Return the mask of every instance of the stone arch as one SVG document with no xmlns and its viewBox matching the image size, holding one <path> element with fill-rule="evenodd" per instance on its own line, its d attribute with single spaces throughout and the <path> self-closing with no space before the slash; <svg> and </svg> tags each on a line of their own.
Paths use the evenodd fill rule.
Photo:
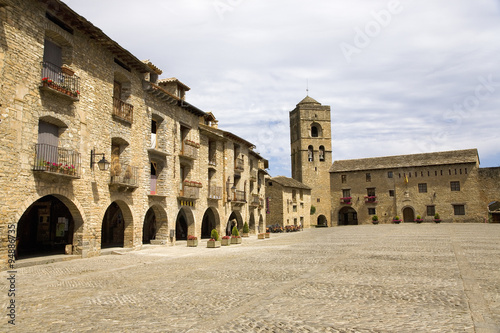
<svg viewBox="0 0 500 333">
<path fill-rule="evenodd" d="M 315 122 L 313 122 L 310 126 L 310 137 L 316 138 L 320 138 L 323 137 L 323 132 L 322 127 L 319 123 Z"/>
<path fill-rule="evenodd" d="M 129 204 L 125 201 L 121 199 L 117 199 L 108 205 L 103 215 L 101 227 L 101 248 L 106 247 L 133 247 L 133 215 Z M 102 239 L 104 235 L 107 239 Z"/>
<path fill-rule="evenodd" d="M 338 224 L 339 226 L 344 225 L 357 225 L 359 224 L 357 216 L 357 213 L 355 209 L 349 206 L 349 207 L 346 206 L 341 208 L 338 213 Z"/>
<path fill-rule="evenodd" d="M 319 215 L 317 219 L 317 225 L 320 226 L 328 226 L 328 222 L 326 216 L 324 215 Z"/>
<path fill-rule="evenodd" d="M 165 209 L 159 205 L 155 204 L 148 209 L 144 218 L 143 231 L 143 245 L 145 242 L 156 243 L 160 242 L 166 244 L 168 240 L 169 236 L 168 221 L 167 215 Z"/>
<path fill-rule="evenodd" d="M 264 223 L 264 220 L 262 214 L 259 216 L 259 220 L 258 231 L 260 233 L 265 232 L 266 227 Z"/>
<path fill-rule="evenodd" d="M 241 232 L 243 227 L 243 219 L 240 211 L 233 211 L 230 216 L 227 222 L 226 229 L 226 235 L 231 235 L 231 232 L 234 225 L 236 225 L 238 230 Z"/>
<path fill-rule="evenodd" d="M 60 115 L 54 114 L 47 114 L 45 111 L 44 114 L 39 116 L 39 121 L 43 121 L 44 122 L 49 123 L 58 127 L 64 129 L 68 128 L 68 124 L 64 121 Z"/>
<path fill-rule="evenodd" d="M 414 222 L 415 218 L 415 212 L 414 208 L 410 206 L 407 206 L 402 209 L 403 221 L 404 222 Z"/>
<path fill-rule="evenodd" d="M 19 210 L 17 210 L 14 216 L 15 222 L 17 224 L 26 210 L 34 203 L 43 197 L 51 195 L 60 200 L 69 210 L 73 218 L 74 225 L 73 236 L 73 254 L 80 255 L 83 257 L 84 251 L 83 245 L 84 221 L 87 221 L 83 208 L 76 198 L 75 199 L 73 193 L 63 187 L 57 186 L 45 186 L 38 190 L 37 194 L 29 196 L 20 206 Z"/>
<path fill-rule="evenodd" d="M 204 239 L 211 238 L 211 232 L 213 229 L 220 230 L 220 217 L 218 212 L 216 208 L 214 207 L 208 207 L 204 214 L 202 221 L 201 228 L 201 239 Z"/>
<path fill-rule="evenodd" d="M 195 223 L 194 216 L 192 210 L 187 207 L 182 207 L 179 211 L 177 215 L 176 222 L 176 240 L 187 240 L 187 235 L 195 235 Z"/>
<path fill-rule="evenodd" d="M 249 224 L 249 232 L 250 234 L 254 234 L 255 232 L 255 216 L 253 212 L 250 213 Z"/>
</svg>

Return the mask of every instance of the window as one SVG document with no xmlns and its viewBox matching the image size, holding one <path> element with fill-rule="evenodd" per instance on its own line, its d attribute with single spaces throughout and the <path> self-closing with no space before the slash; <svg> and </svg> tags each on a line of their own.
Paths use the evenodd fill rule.
<svg viewBox="0 0 500 333">
<path fill-rule="evenodd" d="M 458 181 L 452 181 L 451 183 L 450 181 L 451 191 L 460 191 L 460 182 Z"/>
<path fill-rule="evenodd" d="M 320 146 L 319 149 L 319 160 L 322 162 L 326 161 L 325 160 L 325 150 L 324 146 Z"/>
<path fill-rule="evenodd" d="M 342 183 L 346 183 L 347 181 L 347 175 L 341 175 L 341 181 Z"/>
<path fill-rule="evenodd" d="M 453 205 L 454 209 L 454 215 L 465 215 L 465 206 L 463 205 Z"/>
<path fill-rule="evenodd" d="M 293 212 L 297 212 L 297 205 L 293 205 Z"/>
<path fill-rule="evenodd" d="M 418 187 L 419 193 L 427 193 L 427 184 L 425 183 L 420 183 L 419 185 L 418 183 Z"/>
<path fill-rule="evenodd" d="M 371 182 L 371 174 L 370 173 L 366 173 L 366 182 Z"/>
<path fill-rule="evenodd" d="M 368 214 L 371 215 L 375 215 L 376 213 L 376 209 L 374 208 L 368 208 Z"/>
<path fill-rule="evenodd" d="M 308 148 L 308 161 L 310 162 L 314 161 L 313 150 L 313 146 L 310 145 Z"/>
<path fill-rule="evenodd" d="M 157 190 L 157 174 L 158 170 L 157 163 L 155 162 L 151 162 L 150 182 L 150 193 L 151 195 L 155 195 Z"/>
<path fill-rule="evenodd" d="M 151 127 L 151 147 L 152 149 L 156 149 L 157 147 L 157 136 L 156 138 L 157 130 L 157 121 L 153 119 L 152 118 Z"/>
<path fill-rule="evenodd" d="M 319 136 L 318 132 L 318 128 L 317 127 L 313 125 L 311 128 L 311 137 L 317 137 Z"/>
<path fill-rule="evenodd" d="M 375 188 L 367 188 L 367 195 L 370 196 L 376 196 L 375 192 Z"/>
<path fill-rule="evenodd" d="M 394 172 L 390 171 L 388 173 L 388 178 L 393 178 L 393 173 Z"/>
<path fill-rule="evenodd" d="M 390 197 L 394 197 L 395 195 L 395 190 L 389 190 L 389 195 Z"/>
<path fill-rule="evenodd" d="M 341 191 L 343 192 L 342 197 L 345 198 L 351 197 L 351 194 L 350 189 L 345 189 Z"/>
<path fill-rule="evenodd" d="M 320 198 L 317 198 L 317 202 L 319 203 L 320 202 Z"/>
<path fill-rule="evenodd" d="M 432 216 L 432 218 L 435 214 L 435 206 L 433 205 L 429 206 L 427 206 L 426 213 L 427 213 L 426 215 L 428 216 Z"/>
</svg>

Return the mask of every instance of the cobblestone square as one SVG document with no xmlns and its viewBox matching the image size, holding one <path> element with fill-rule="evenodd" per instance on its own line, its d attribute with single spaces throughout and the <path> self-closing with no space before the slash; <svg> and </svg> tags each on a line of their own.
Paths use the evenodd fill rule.
<svg viewBox="0 0 500 333">
<path fill-rule="evenodd" d="M 309 229 L 294 233 L 272 234 L 270 239 L 257 240 L 256 235 L 243 239 L 243 244 L 215 249 L 206 249 L 206 240 L 194 249 L 180 242 L 174 247 L 149 246 L 140 251 L 20 268 L 16 269 L 16 326 L 8 324 L 7 309 L 9 305 L 7 272 L 2 272 L 1 294 L 4 313 L 0 331 L 37 332 L 500 332 L 500 225 L 490 224 L 426 224 L 372 225 Z"/>
</svg>

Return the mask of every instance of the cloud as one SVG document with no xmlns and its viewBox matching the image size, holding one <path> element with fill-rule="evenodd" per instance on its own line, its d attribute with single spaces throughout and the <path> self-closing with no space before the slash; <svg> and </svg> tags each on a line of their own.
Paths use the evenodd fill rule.
<svg viewBox="0 0 500 333">
<path fill-rule="evenodd" d="M 212 111 L 219 120 L 220 127 L 255 143 L 259 152 L 270 160 L 271 174 L 290 175 L 289 113 L 306 94 L 306 88 L 309 81 L 309 95 L 332 109 L 333 156 L 334 160 L 427 152 L 451 149 L 478 148 L 483 166 L 500 165 L 496 132 L 500 124 L 497 116 L 500 103 L 500 74 L 498 60 L 500 41 L 499 1 L 490 0 L 437 2 L 428 0 L 417 1 L 355 0 L 347 2 L 318 1 L 204 0 L 169 1 L 151 0 L 140 2 L 126 0 L 86 1 L 66 0 L 67 4 L 141 59 L 149 59 L 164 71 L 164 77 L 176 76 L 192 88 L 187 97 L 190 102 L 206 111 Z M 481 79 L 491 76 L 490 93 L 474 100 Z M 343 42 L 359 49 L 348 62 L 341 48 Z M 366 35 L 365 46 L 361 34 Z"/>
</svg>

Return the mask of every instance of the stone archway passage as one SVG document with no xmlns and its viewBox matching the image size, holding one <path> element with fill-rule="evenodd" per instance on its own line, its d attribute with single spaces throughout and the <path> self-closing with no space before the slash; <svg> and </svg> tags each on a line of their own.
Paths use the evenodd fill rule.
<svg viewBox="0 0 500 333">
<path fill-rule="evenodd" d="M 143 231 L 143 241 L 142 239 L 143 244 L 150 244 L 152 240 L 156 239 L 157 227 L 157 218 L 153 208 L 150 208 L 147 212 L 144 220 Z"/>
<path fill-rule="evenodd" d="M 207 239 L 211 238 L 211 231 L 216 228 L 216 222 L 215 217 L 213 212 L 210 208 L 205 211 L 202 222 L 201 231 L 201 238 L 203 239 Z"/>
<path fill-rule="evenodd" d="M 250 214 L 249 225 L 249 232 L 250 234 L 254 234 L 255 232 L 255 220 L 254 213 L 252 213 Z"/>
<path fill-rule="evenodd" d="M 318 215 L 317 224 L 319 226 L 327 226 L 327 220 L 325 216 L 324 215 L 320 215 L 319 217 Z"/>
<path fill-rule="evenodd" d="M 226 231 L 226 235 L 231 235 L 231 234 L 232 229 L 235 225 L 241 234 L 243 227 L 243 220 L 240 212 L 236 211 L 233 211 L 230 216 L 227 223 Z"/>
<path fill-rule="evenodd" d="M 118 247 L 124 247 L 125 226 L 125 222 L 122 210 L 120 208 L 116 202 L 112 202 L 108 208 L 104 216 L 102 224 L 101 237 L 101 248 Z"/>
<path fill-rule="evenodd" d="M 17 229 L 17 254 L 18 258 L 24 258 L 32 256 L 41 256 L 59 254 L 65 254 L 66 246 L 73 243 L 74 230 L 75 226 L 73 217 L 65 204 L 55 196 L 47 195 L 34 202 L 23 214 L 18 222 Z"/>
<path fill-rule="evenodd" d="M 414 211 L 412 207 L 407 207 L 403 209 L 403 221 L 406 222 L 414 222 L 415 218 L 415 216 Z"/>
<path fill-rule="evenodd" d="M 187 220 L 185 214 L 182 212 L 180 212 L 177 218 L 176 223 L 176 240 L 187 240 L 188 233 L 188 229 Z"/>
<path fill-rule="evenodd" d="M 339 226 L 344 225 L 359 225 L 358 221 L 357 214 L 356 210 L 351 207 L 343 207 L 339 212 L 338 220 L 338 224 Z"/>
</svg>

